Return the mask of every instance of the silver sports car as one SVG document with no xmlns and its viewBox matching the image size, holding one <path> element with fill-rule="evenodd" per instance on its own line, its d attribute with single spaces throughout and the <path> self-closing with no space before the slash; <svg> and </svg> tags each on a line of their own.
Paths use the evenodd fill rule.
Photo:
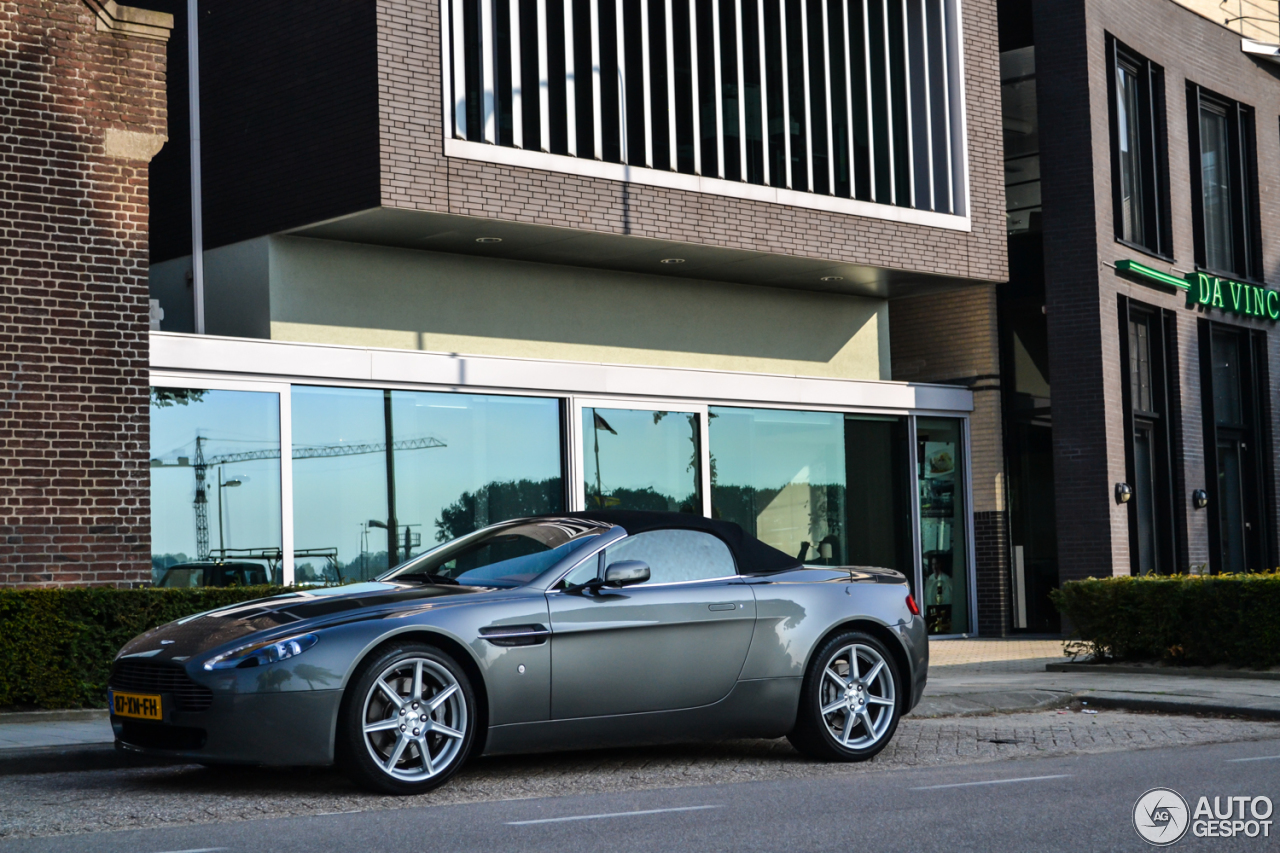
<svg viewBox="0 0 1280 853">
<path fill-rule="evenodd" d="M 678 514 L 601 511 L 502 522 L 448 542 L 389 571 L 376 582 L 292 592 L 183 619 L 139 635 L 119 652 L 110 677 L 111 717 L 119 746 L 208 764 L 339 765 L 363 786 L 400 795 L 422 792 L 446 782 L 471 755 L 742 737 L 786 737 L 805 754 L 828 760 L 866 760 L 882 750 L 924 689 L 929 658 L 925 626 L 902 574 L 887 569 L 806 566 L 724 522 Z"/>
</svg>

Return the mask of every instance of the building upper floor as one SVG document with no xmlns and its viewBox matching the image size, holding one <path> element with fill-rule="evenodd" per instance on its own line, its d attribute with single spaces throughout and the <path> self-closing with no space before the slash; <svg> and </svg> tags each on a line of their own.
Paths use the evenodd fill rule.
<svg viewBox="0 0 1280 853">
<path fill-rule="evenodd" d="M 319 0 L 309 3 L 201 2 L 198 25 L 202 200 L 206 249 L 282 234 L 402 248 L 709 281 L 834 292 L 882 299 L 1005 277 L 995 0 Z M 152 164 L 152 260 L 159 264 L 191 253 L 187 63 L 170 62 L 171 141 Z M 155 0 L 179 17 L 170 57 L 187 52 L 184 3 Z"/>
<path fill-rule="evenodd" d="M 1188 292 L 1198 276 L 1260 288 L 1280 277 L 1280 211 L 1273 192 L 1280 174 L 1280 67 L 1275 59 L 1280 47 L 1259 42 L 1277 22 L 1277 4 L 1248 4 L 1246 19 L 1230 4 L 1235 17 L 1211 18 L 1199 8 L 1209 4 L 1164 0 L 1114 0 L 1065 4 L 1009 0 L 1002 4 L 1002 67 L 1008 229 L 1011 236 L 1052 229 L 1081 248 L 1093 241 L 1102 264 L 1143 265 L 1167 278 L 1138 277 L 1147 282 Z M 1273 321 L 1280 318 L 1280 298 L 1272 299 L 1273 314 L 1253 293 L 1242 290 L 1238 315 Z M 1052 113 L 1037 107 L 1052 102 Z"/>
</svg>

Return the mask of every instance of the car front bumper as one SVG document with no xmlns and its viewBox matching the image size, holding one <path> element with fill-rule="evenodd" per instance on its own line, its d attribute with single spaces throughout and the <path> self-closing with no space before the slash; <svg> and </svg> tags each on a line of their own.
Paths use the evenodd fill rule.
<svg viewBox="0 0 1280 853">
<path fill-rule="evenodd" d="M 308 690 L 245 694 L 217 694 L 208 709 L 199 712 L 175 710 L 166 714 L 164 722 L 148 722 L 112 715 L 111 720 L 118 747 L 131 751 L 205 763 L 254 764 L 285 766 L 325 766 L 333 763 L 336 721 L 343 690 Z"/>
</svg>

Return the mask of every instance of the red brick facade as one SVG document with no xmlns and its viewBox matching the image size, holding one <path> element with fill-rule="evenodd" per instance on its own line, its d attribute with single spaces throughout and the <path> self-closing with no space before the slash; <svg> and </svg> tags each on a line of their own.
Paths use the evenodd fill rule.
<svg viewBox="0 0 1280 853">
<path fill-rule="evenodd" d="M 0 341 L 3 381 L 0 419 L 0 585 L 125 585 L 149 579 L 147 185 L 148 161 L 164 141 L 166 114 L 164 76 L 170 16 L 117 6 L 108 0 L 4 0 L 0 5 L 0 223 L 5 235 L 0 271 Z"/>
</svg>

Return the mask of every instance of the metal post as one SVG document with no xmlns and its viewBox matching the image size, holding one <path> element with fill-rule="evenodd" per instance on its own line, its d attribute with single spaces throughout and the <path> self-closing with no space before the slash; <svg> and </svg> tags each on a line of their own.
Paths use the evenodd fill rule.
<svg viewBox="0 0 1280 853">
<path fill-rule="evenodd" d="M 195 334 L 204 334 L 206 330 L 204 291 L 204 267 L 203 262 L 200 106 L 199 81 L 198 0 L 187 0 L 189 98 L 191 197 L 192 258 L 192 275 Z"/>
<path fill-rule="evenodd" d="M 786 0 L 778 0 L 780 24 L 782 80 L 783 130 L 785 181 L 784 186 L 789 189 L 793 187 L 791 144 L 791 119 L 790 115 L 791 95 L 789 84 L 789 61 L 787 27 L 786 23 L 787 17 Z"/>
<path fill-rule="evenodd" d="M 735 7 L 735 27 L 736 45 L 737 95 L 738 113 L 737 121 L 739 136 L 739 181 L 748 182 L 747 151 L 747 132 L 745 123 L 746 113 L 745 109 L 746 105 L 744 48 L 742 20 L 742 0 L 736 0 Z"/>
<path fill-rule="evenodd" d="M 572 156 L 576 156 L 578 139 L 576 111 L 576 93 L 574 0 L 564 0 L 563 10 L 566 99 L 566 133 L 567 153 Z"/>
<path fill-rule="evenodd" d="M 768 113 L 766 43 L 764 0 L 757 0 L 757 34 L 760 83 L 760 100 L 763 184 L 767 186 L 771 185 L 769 120 Z"/>
<path fill-rule="evenodd" d="M 399 564 L 398 533 L 398 522 L 396 508 L 394 446 L 392 411 L 392 392 L 384 389 L 384 424 L 386 448 L 385 452 L 386 462 L 388 514 L 387 527 L 388 555 L 388 569 Z"/>
</svg>

